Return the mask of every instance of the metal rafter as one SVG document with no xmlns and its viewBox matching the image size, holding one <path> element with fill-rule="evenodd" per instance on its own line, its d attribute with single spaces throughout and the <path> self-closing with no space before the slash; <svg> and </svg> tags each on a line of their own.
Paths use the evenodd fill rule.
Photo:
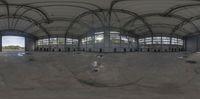
<svg viewBox="0 0 200 99">
<path fill-rule="evenodd" d="M 69 23 L 74 20 L 71 18 L 65 18 L 59 17 L 56 17 L 49 19 L 54 22 L 57 21 L 65 22 L 69 22 Z M 92 29 L 92 27 L 88 24 L 81 21 L 77 22 L 76 23 L 78 24 L 85 27 L 85 26 L 89 28 L 90 29 Z M 33 24 L 32 24 L 25 29 L 23 30 L 26 31 L 35 25 Z M 40 20 L 40 21 L 37 22 L 39 23 L 44 23 L 44 20 Z M 49 30 L 47 27 L 46 29 L 49 31 Z M 41 30 L 37 30 L 35 31 L 39 31 Z M 65 27 L 65 29 L 66 29 L 66 28 Z"/>
<path fill-rule="evenodd" d="M 193 24 L 193 25 L 197 32 L 200 32 L 199 28 L 193 23 L 192 22 L 192 21 L 199 20 L 200 20 L 200 15 L 198 16 L 192 17 L 186 20 L 181 22 L 176 26 L 175 27 L 172 31 L 171 34 L 175 33 L 177 30 L 181 29 L 184 25 L 189 23 Z"/>
<path fill-rule="evenodd" d="M 127 1 L 135 1 L 133 0 L 113 0 L 110 5 L 109 14 L 109 23 L 110 23 L 112 15 L 111 13 L 112 13 L 113 8 L 117 3 Z M 152 36 L 153 34 L 153 32 L 148 22 L 142 17 L 136 13 L 134 12 L 131 13 L 135 13 L 137 17 L 141 19 L 144 24 L 146 25 L 149 30 L 149 31 L 151 34 Z M 130 10 L 129 12 L 131 12 Z M 127 9 L 127 11 L 128 11 L 128 10 Z"/>
<path fill-rule="evenodd" d="M 126 10 L 120 9 L 112 9 L 112 12 L 117 12 L 115 13 L 119 12 L 117 13 L 122 13 L 133 16 L 133 17 L 137 17 L 140 18 L 141 21 L 148 27 L 149 31 L 151 31 L 150 33 L 153 33 L 149 25 L 143 18 L 136 13 Z M 90 14 L 92 13 L 90 12 L 87 12 L 83 13 L 76 18 L 75 17 L 74 22 L 72 22 L 70 26 L 68 28 L 66 33 L 67 35 L 67 33 L 73 25 L 73 23 L 77 21 L 81 18 Z M 96 9 L 98 10 L 92 10 L 96 13 L 110 12 L 109 11 L 109 9 L 100 9 L 102 10 Z M 103 25 L 104 27 L 106 26 L 104 25 Z"/>
<path fill-rule="evenodd" d="M 95 4 L 86 2 L 70 1 L 50 1 L 46 2 L 40 2 L 28 3 L 25 5 L 31 5 L 40 4 L 53 3 L 65 3 L 78 4 L 83 4 L 92 6 L 96 8 L 97 9 L 103 9 L 101 7 Z"/>
<path fill-rule="evenodd" d="M 3 4 L 7 4 L 9 3 L 5 0 L 0 0 L 0 2 L 2 2 Z"/>
<path fill-rule="evenodd" d="M 56 6 L 64 6 L 73 7 L 80 8 L 88 10 L 92 10 L 90 9 L 89 8 L 76 5 L 73 5 L 59 4 L 54 5 L 56 4 L 47 4 L 49 5 L 45 4 L 47 5 L 37 6 L 38 9 L 45 7 Z M 100 9 L 102 8 L 98 6 L 91 3 L 83 2 L 68 1 L 50 1 L 50 3 L 70 3 L 81 4 L 85 4 L 93 6 L 99 9 Z M 39 4 L 48 3 L 46 2 L 37 2 L 33 3 L 25 4 L 27 6 L 34 4 Z M 15 13 L 14 16 L 16 15 L 19 10 L 20 12 L 21 7 L 22 8 L 24 7 L 22 6 L 18 8 Z M 21 14 L 23 15 L 30 10 L 32 9 L 29 9 L 23 12 L 25 13 Z"/>
<path fill-rule="evenodd" d="M 61 6 L 72 7 L 84 9 L 90 11 L 92 10 L 86 7 L 79 6 L 75 5 L 71 5 L 61 4 L 55 4 L 57 5 L 53 4 L 53 5 L 49 5 L 37 6 L 37 9 L 40 9 L 44 7 L 50 7 L 57 6 Z M 26 13 L 32 9 L 29 9 L 25 11 L 19 16 L 22 16 Z M 16 14 L 19 10 L 18 10 L 14 13 Z M 49 19 L 48 19 L 49 21 L 51 20 Z M 97 17 L 97 14 L 96 15 Z M 17 21 L 18 23 L 18 20 Z M 15 25 L 16 27 L 16 24 Z M 48 34 L 49 34 L 49 33 L 48 32 Z"/>
<path fill-rule="evenodd" d="M 41 24 L 44 23 L 50 23 L 54 21 L 48 17 L 48 13 L 44 11 L 48 11 L 47 10 L 43 10 L 44 7 L 59 6 L 63 6 L 79 8 L 87 10 L 87 11 L 82 13 L 78 16 L 72 20 L 68 21 L 69 22 L 71 21 L 70 25 L 67 27 L 67 31 L 65 33 L 65 37 L 66 37 L 68 33 L 73 26 L 73 25 L 77 23 L 83 24 L 85 23 L 80 21 L 81 19 L 82 18 L 88 15 L 93 15 L 98 18 L 102 26 L 108 29 L 112 28 L 111 20 L 112 18 L 112 13 L 116 16 L 119 23 L 121 23 L 119 18 L 116 13 L 122 13 L 127 14 L 133 16 L 133 19 L 132 19 L 126 23 L 125 23 L 123 27 L 119 27 L 125 29 L 130 23 L 134 23 L 137 20 L 141 20 L 144 24 L 148 30 L 148 32 L 152 35 L 153 35 L 152 26 L 152 24 L 148 23 L 148 21 L 144 18 L 151 16 L 150 14 L 144 15 L 139 15 L 136 13 L 132 11 L 121 9 L 114 9 L 114 6 L 121 2 L 130 1 L 136 1 L 134 0 L 113 0 L 108 8 L 109 9 L 102 9 L 98 4 L 88 3 L 90 2 L 68 1 L 49 1 L 28 3 L 20 4 L 10 4 L 4 0 L 0 0 L 2 3 L 0 6 L 6 6 L 7 10 L 8 22 L 8 28 L 10 28 L 10 18 L 12 18 L 14 24 L 14 21 L 15 15 L 17 19 L 17 20 L 14 26 L 16 26 L 18 22 L 19 18 L 17 18 L 18 17 L 24 17 L 24 14 L 30 11 L 34 11 L 38 13 L 38 15 L 42 15 L 42 20 L 34 20 Z M 174 27 L 172 32 L 171 33 L 172 35 L 186 24 L 188 23 L 192 25 L 197 31 L 199 31 L 198 27 L 194 24 L 191 22 L 196 18 L 192 18 L 194 17 L 188 19 L 181 16 L 175 15 L 174 13 L 179 10 L 185 10 L 182 8 L 196 7 L 200 6 L 200 3 L 195 3 L 197 4 L 189 4 L 179 5 L 172 7 L 168 9 L 163 13 L 162 14 L 158 14 L 158 16 L 163 17 L 178 18 L 176 19 L 181 20 L 181 23 L 180 23 Z M 10 9 L 10 7 L 17 7 L 16 11 L 11 17 Z M 50 35 L 45 27 L 41 27 L 39 26 L 41 29 L 47 32 L 47 35 Z M 26 9 L 22 14 L 18 15 L 17 15 L 20 10 L 21 12 L 21 9 Z M 91 9 L 86 6 L 88 6 L 93 7 L 97 9 Z M 108 22 L 108 27 L 107 25 L 106 27 L 104 22 Z M 30 28 L 34 25 L 27 27 L 28 30 Z M 103 15 L 105 15 L 104 16 L 100 16 L 99 13 Z M 37 4 L 39 4 L 42 6 L 37 6 Z M 106 14 L 107 12 L 109 16 L 106 16 Z M 65 20 L 61 20 L 59 21 L 63 21 Z"/>
<path fill-rule="evenodd" d="M 168 9 L 164 12 L 165 16 L 167 16 L 174 13 L 178 10 L 189 7 L 200 6 L 200 3 L 196 3 L 194 4 L 189 4 L 179 5 L 172 7 Z"/>
<path fill-rule="evenodd" d="M 16 7 L 25 8 L 29 10 L 26 12 L 33 10 L 37 11 L 42 15 L 44 16 L 48 24 L 50 22 L 49 19 L 48 15 L 43 11 L 40 9 L 36 7 L 28 5 L 14 4 L 9 4 L 9 7 Z M 0 4 L 0 6 L 5 6 L 8 4 Z M 18 10 L 17 10 L 14 15 L 16 14 Z"/>
<path fill-rule="evenodd" d="M 97 13 L 97 12 L 101 12 L 103 10 L 101 9 L 95 9 L 97 10 L 92 10 L 85 12 L 81 14 L 75 18 L 73 20 L 67 28 L 66 33 L 65 31 L 65 36 L 66 38 L 68 34 L 70 29 L 74 26 L 73 25 L 79 21 L 80 21 L 81 18 L 88 15 L 92 14 L 95 15 L 100 22 L 102 26 L 105 26 L 104 23 L 101 18 Z"/>
<path fill-rule="evenodd" d="M 28 21 L 35 24 L 35 26 L 39 27 L 40 29 L 44 31 L 47 35 L 49 35 L 47 30 L 40 24 L 42 23 L 39 23 L 35 20 L 31 18 L 24 16 L 12 16 L 2 15 L 1 14 L 0 19 L 5 18 L 3 19 L 10 18 L 16 18 L 22 20 Z M 12 28 L 7 28 L 10 29 Z M 23 31 L 23 30 L 22 29 L 22 31 Z"/>
<path fill-rule="evenodd" d="M 199 31 L 196 25 L 189 21 L 190 19 L 185 18 L 181 16 L 173 14 L 169 15 L 166 16 L 166 14 L 160 13 L 149 13 L 151 14 L 140 15 L 145 18 L 145 17 L 149 17 L 156 16 L 166 18 L 174 18 L 181 21 L 181 23 L 174 27 L 174 28 L 171 33 L 173 35 L 174 32 L 178 29 L 180 29 L 178 28 L 182 26 L 179 26 L 186 22 L 191 23 L 189 24 L 193 25 L 193 27 L 197 28 L 195 29 Z M 130 20 L 126 23 L 124 24 L 123 28 L 126 28 L 129 24 L 133 22 L 134 23 L 137 19 L 138 21 L 138 17 L 136 17 Z"/>
<path fill-rule="evenodd" d="M 21 30 L 15 29 L 3 29 L 5 30 L 0 30 L 0 35 L 10 35 L 23 36 L 30 37 L 35 39 L 39 38 L 31 34 Z M 6 33 L 7 32 L 9 33 Z"/>
<path fill-rule="evenodd" d="M 169 24 L 165 24 L 161 23 L 163 24 L 158 23 L 156 24 L 151 24 L 152 29 L 153 28 L 156 27 L 167 28 L 172 29 L 176 26 L 174 25 Z M 141 29 L 146 28 L 144 24 L 143 26 L 138 27 L 133 30 L 131 30 L 129 31 L 134 31 L 138 29 Z M 178 30 L 184 32 L 184 33 L 188 33 L 192 34 L 193 33 L 185 30 Z M 169 32 L 167 35 L 172 36 Z M 140 34 L 135 33 L 138 35 Z M 173 35 L 175 35 L 174 33 Z M 177 33 L 176 35 L 178 35 Z M 145 31 L 145 33 L 146 33 L 146 32 Z M 158 32 L 158 34 L 159 34 L 159 33 Z"/>
</svg>

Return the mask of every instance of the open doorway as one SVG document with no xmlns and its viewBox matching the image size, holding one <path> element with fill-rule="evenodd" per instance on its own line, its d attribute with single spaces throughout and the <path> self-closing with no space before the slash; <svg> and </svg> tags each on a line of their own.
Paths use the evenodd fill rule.
<svg viewBox="0 0 200 99">
<path fill-rule="evenodd" d="M 25 51 L 25 38 L 24 37 L 16 36 L 2 36 L 2 51 L 5 52 L 20 52 Z"/>
</svg>

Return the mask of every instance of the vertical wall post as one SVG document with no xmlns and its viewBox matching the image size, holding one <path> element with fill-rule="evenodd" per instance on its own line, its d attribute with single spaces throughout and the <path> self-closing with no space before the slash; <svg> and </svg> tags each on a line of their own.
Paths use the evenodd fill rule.
<svg viewBox="0 0 200 99">
<path fill-rule="evenodd" d="M 25 38 L 25 51 L 34 51 L 35 47 L 36 40 L 32 38 L 26 37 Z"/>
<path fill-rule="evenodd" d="M 106 52 L 110 52 L 111 51 L 110 48 L 110 31 L 106 29 L 106 31 L 104 33 L 104 51 Z"/>
<path fill-rule="evenodd" d="M 28 37 L 24 37 L 25 41 L 25 51 L 28 51 L 28 44 L 29 46 L 28 42 L 29 42 L 27 38 Z"/>
<path fill-rule="evenodd" d="M 139 51 L 140 47 L 139 41 L 139 37 L 135 37 L 136 45 L 136 50 Z"/>
<path fill-rule="evenodd" d="M 196 39 L 196 51 L 199 51 L 199 40 L 200 36 L 198 35 Z"/>
<path fill-rule="evenodd" d="M 2 52 L 2 35 L 0 33 L 0 52 Z"/>
<path fill-rule="evenodd" d="M 82 39 L 78 39 L 78 45 L 77 50 L 80 51 L 81 49 L 81 44 L 82 46 L 81 42 L 82 44 Z"/>
<path fill-rule="evenodd" d="M 186 37 L 182 39 L 184 39 L 184 51 L 187 51 L 187 38 Z"/>
</svg>

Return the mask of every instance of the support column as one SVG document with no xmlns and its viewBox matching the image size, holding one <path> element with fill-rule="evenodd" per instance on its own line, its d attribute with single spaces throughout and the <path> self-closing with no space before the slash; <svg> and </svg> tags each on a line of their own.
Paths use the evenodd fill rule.
<svg viewBox="0 0 200 99">
<path fill-rule="evenodd" d="M 34 51 L 35 47 L 36 40 L 31 38 L 25 37 L 25 51 Z"/>
<path fill-rule="evenodd" d="M 81 44 L 82 46 L 81 42 L 82 44 L 82 39 L 78 39 L 78 43 L 77 50 L 80 51 L 81 49 Z"/>
<path fill-rule="evenodd" d="M 120 40 L 120 46 L 119 49 L 121 53 L 123 50 L 122 45 L 122 41 L 121 32 L 121 30 L 119 34 Z"/>
<path fill-rule="evenodd" d="M 51 44 L 50 37 L 48 37 L 48 46 L 50 53 L 52 51 Z"/>
<path fill-rule="evenodd" d="M 187 51 L 187 38 L 186 37 L 182 39 L 184 40 L 183 43 L 184 41 L 183 50 L 186 51 Z"/>
<path fill-rule="evenodd" d="M 163 45 L 163 34 L 161 34 L 161 52 L 164 52 Z"/>
<path fill-rule="evenodd" d="M 106 30 L 104 33 L 104 48 L 103 52 L 110 52 L 111 51 L 110 48 L 110 31 Z"/>
<path fill-rule="evenodd" d="M 0 52 L 2 52 L 2 36 L 0 34 Z"/>
<path fill-rule="evenodd" d="M 137 38 L 139 37 L 135 38 L 136 44 L 136 49 L 139 53 L 140 46 L 139 42 L 139 38 Z"/>
<path fill-rule="evenodd" d="M 67 52 L 67 48 L 65 47 L 67 47 L 66 43 L 67 45 L 66 41 L 67 43 L 67 38 L 65 36 L 64 41 L 64 51 Z"/>
<path fill-rule="evenodd" d="M 198 34 L 197 38 L 197 42 L 196 40 L 197 44 L 196 46 L 198 47 L 196 47 L 196 51 L 200 51 L 200 46 L 199 42 L 200 36 Z"/>
</svg>

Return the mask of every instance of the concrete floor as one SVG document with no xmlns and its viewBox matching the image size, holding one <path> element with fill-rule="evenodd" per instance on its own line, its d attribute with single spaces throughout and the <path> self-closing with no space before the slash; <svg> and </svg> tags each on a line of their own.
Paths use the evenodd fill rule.
<svg viewBox="0 0 200 99">
<path fill-rule="evenodd" d="M 24 54 L 22 53 L 0 53 L 0 99 L 190 99 L 200 99 L 200 53 L 115 53 L 100 54 L 94 53 L 84 53 L 80 52 L 74 53 L 58 53 L 36 52 Z"/>
</svg>

